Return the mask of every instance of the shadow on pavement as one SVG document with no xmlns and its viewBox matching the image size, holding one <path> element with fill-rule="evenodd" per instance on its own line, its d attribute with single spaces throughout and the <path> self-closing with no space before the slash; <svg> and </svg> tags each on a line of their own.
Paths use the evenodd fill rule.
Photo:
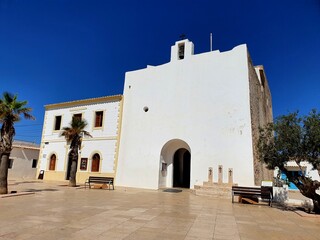
<svg viewBox="0 0 320 240">
<path fill-rule="evenodd" d="M 53 189 L 50 188 L 46 189 L 27 189 L 23 191 L 26 192 L 36 192 L 49 191 L 53 191 L 51 192 L 56 191 L 60 191 L 57 189 Z"/>
</svg>

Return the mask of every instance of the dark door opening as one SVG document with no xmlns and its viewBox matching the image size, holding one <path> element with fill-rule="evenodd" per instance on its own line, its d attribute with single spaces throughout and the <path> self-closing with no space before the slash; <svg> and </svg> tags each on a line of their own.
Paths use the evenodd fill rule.
<svg viewBox="0 0 320 240">
<path fill-rule="evenodd" d="M 190 162 L 191 157 L 190 153 L 187 149 L 181 148 L 175 152 L 173 162 L 173 187 L 190 188 Z"/>
</svg>

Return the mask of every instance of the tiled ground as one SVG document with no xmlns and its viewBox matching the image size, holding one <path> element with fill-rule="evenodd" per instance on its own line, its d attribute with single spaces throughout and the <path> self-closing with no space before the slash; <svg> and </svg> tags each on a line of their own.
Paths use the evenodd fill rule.
<svg viewBox="0 0 320 240">
<path fill-rule="evenodd" d="M 0 198 L 0 240 L 11 239 L 49 240 L 54 239 L 114 239 L 172 239 L 176 240 L 183 239 L 187 240 L 204 239 L 251 239 L 255 240 L 266 239 L 270 240 L 275 239 L 306 240 L 320 239 L 320 218 L 303 218 L 292 211 L 285 211 L 275 207 L 270 208 L 266 205 L 255 206 L 235 203 L 225 199 L 218 199 L 196 196 L 187 191 L 176 193 L 167 193 L 160 191 L 154 191 L 130 189 L 117 189 L 113 191 L 97 189 L 77 189 L 61 186 L 57 183 L 18 183 L 10 185 L 10 190 L 25 191 L 34 191 L 36 194 L 6 198 Z"/>
</svg>

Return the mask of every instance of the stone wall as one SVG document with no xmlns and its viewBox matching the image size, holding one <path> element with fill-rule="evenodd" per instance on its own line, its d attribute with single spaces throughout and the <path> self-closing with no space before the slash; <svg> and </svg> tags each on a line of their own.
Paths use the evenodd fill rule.
<svg viewBox="0 0 320 240">
<path fill-rule="evenodd" d="M 266 76 L 264 70 L 263 66 L 258 66 L 254 67 L 251 60 L 249 53 L 248 54 L 249 82 L 250 94 L 250 104 L 251 116 L 252 136 L 253 147 L 254 165 L 254 181 L 255 185 L 261 185 L 261 181 L 266 180 L 273 180 L 273 171 L 266 169 L 265 164 L 259 161 L 258 157 L 257 148 L 257 144 L 259 136 L 259 127 L 264 127 L 267 123 L 272 122 L 273 117 L 272 114 L 272 104 L 271 95 Z"/>
</svg>

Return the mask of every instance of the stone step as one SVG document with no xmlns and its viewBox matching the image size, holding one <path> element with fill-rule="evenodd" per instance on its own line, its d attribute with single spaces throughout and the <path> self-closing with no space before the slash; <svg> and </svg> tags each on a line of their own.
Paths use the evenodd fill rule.
<svg viewBox="0 0 320 240">
<path fill-rule="evenodd" d="M 220 186 L 218 187 L 222 186 L 227 187 L 232 187 L 230 186 L 234 185 L 236 184 L 223 183 L 209 182 L 203 182 L 203 186 Z"/>
<path fill-rule="evenodd" d="M 195 191 L 204 191 L 214 193 L 231 193 L 231 189 L 221 188 L 208 189 L 206 188 L 202 188 L 198 189 L 195 189 Z"/>
<path fill-rule="evenodd" d="M 210 197 L 227 199 L 231 199 L 231 186 L 233 185 L 227 184 L 220 184 L 216 183 L 204 182 L 203 186 L 199 185 L 195 185 L 194 188 L 193 193 L 198 196 L 206 196 Z"/>
<path fill-rule="evenodd" d="M 199 189 L 211 191 L 215 191 L 216 189 L 228 191 L 231 191 L 231 186 L 222 186 L 216 185 L 212 186 L 208 186 L 194 185 L 194 189 Z"/>
<path fill-rule="evenodd" d="M 218 198 L 231 199 L 231 190 L 230 192 L 220 191 L 210 191 L 199 189 L 197 190 L 195 190 L 195 195 L 200 196 L 205 196 L 209 197 Z"/>
</svg>

